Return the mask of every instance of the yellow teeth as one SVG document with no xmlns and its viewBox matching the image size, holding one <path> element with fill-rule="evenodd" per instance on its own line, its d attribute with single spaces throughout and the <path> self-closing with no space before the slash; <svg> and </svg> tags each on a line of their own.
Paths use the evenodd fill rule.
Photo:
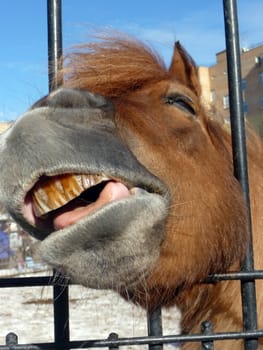
<svg viewBox="0 0 263 350">
<path fill-rule="evenodd" d="M 34 214 L 38 217 L 40 217 L 53 210 L 57 209 L 71 201 L 73 199 L 77 197 L 83 192 L 91 187 L 110 179 L 102 175 L 71 174 L 65 174 L 48 178 L 35 186 L 33 190 L 32 198 Z"/>
</svg>

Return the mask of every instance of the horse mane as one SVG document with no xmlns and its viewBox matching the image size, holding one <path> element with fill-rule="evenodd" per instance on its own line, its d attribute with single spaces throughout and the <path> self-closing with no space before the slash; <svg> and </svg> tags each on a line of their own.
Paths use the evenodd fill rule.
<svg viewBox="0 0 263 350">
<path fill-rule="evenodd" d="M 119 100 L 124 99 L 127 94 L 141 88 L 147 84 L 153 84 L 162 80 L 169 79 L 169 68 L 167 68 L 161 56 L 151 47 L 131 36 L 111 30 L 109 33 L 100 33 L 92 36 L 95 40 L 88 43 L 74 46 L 70 52 L 64 58 L 64 67 L 60 73 L 66 87 L 89 90 L 102 95 L 111 99 Z M 216 129 L 221 128 L 219 139 L 223 137 L 222 142 L 231 146 L 230 133 L 230 128 L 226 124 L 224 120 L 217 117 L 217 111 L 209 111 L 205 107 L 208 130 L 209 128 L 214 135 Z M 253 159 L 256 164 L 261 166 L 261 161 L 263 153 L 262 143 L 259 137 L 250 125 L 246 122 L 247 136 L 247 143 L 249 158 Z M 186 52 L 189 63 L 196 69 L 195 62 Z"/>
<path fill-rule="evenodd" d="M 122 96 L 128 92 L 138 89 L 146 84 L 156 82 L 168 77 L 168 71 L 161 57 L 152 48 L 129 36 L 117 33 L 108 35 L 99 35 L 95 36 L 96 41 L 74 47 L 72 52 L 65 56 L 64 63 L 65 68 L 61 71 L 65 82 L 64 85 L 74 88 L 87 89 L 105 96 L 109 98 L 117 98 Z"/>
</svg>

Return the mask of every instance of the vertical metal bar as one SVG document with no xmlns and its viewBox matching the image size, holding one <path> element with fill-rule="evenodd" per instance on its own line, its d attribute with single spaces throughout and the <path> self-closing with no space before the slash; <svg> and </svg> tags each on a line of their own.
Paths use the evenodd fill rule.
<svg viewBox="0 0 263 350">
<path fill-rule="evenodd" d="M 18 345 L 18 338 L 17 334 L 16 334 L 12 332 L 11 332 L 6 335 L 6 345 L 10 348 L 14 347 Z"/>
<path fill-rule="evenodd" d="M 250 208 L 246 150 L 245 133 L 245 128 L 241 81 L 241 66 L 237 11 L 236 0 L 223 0 L 225 28 L 227 56 L 228 76 L 230 107 L 230 112 L 232 136 L 234 170 L 234 174 L 241 184 L 249 214 L 248 230 L 249 236 L 249 244 L 243 265 L 241 270 L 249 272 L 254 270 L 251 221 Z M 257 324 L 256 295 L 254 281 L 241 282 L 241 287 L 243 310 L 243 322 L 244 330 L 257 330 Z M 245 341 L 245 350 L 254 350 L 258 348 L 258 341 L 255 339 L 249 339 Z"/>
<path fill-rule="evenodd" d="M 59 71 L 61 68 L 62 46 L 62 15 L 61 0 L 47 0 L 48 35 L 48 66 L 49 88 L 49 92 L 50 92 L 59 87 L 62 82 L 59 77 Z M 65 350 L 69 349 L 69 342 L 70 338 L 69 331 L 69 304 L 68 287 L 55 282 L 53 289 L 54 324 L 54 340 L 57 349 L 61 349 Z M 54 270 L 54 280 L 58 280 L 56 272 Z"/>
<path fill-rule="evenodd" d="M 158 336 L 158 337 L 162 336 L 162 322 L 161 307 L 159 307 L 154 310 L 150 312 L 147 313 L 147 317 L 148 333 L 149 336 Z M 153 344 L 149 345 L 149 350 L 162 350 L 163 348 L 163 344 Z"/>
<path fill-rule="evenodd" d="M 119 337 L 117 333 L 110 333 L 109 338 L 108 336 L 108 340 L 113 341 L 119 340 L 118 339 Z M 111 346 L 109 346 L 109 350 L 118 350 L 119 348 L 119 346 L 113 345 Z"/>
<path fill-rule="evenodd" d="M 61 68 L 62 46 L 62 17 L 61 0 L 47 0 L 47 6 L 48 28 L 48 66 L 49 88 L 49 92 L 57 88 L 62 83 L 61 78 L 58 73 Z"/>
<path fill-rule="evenodd" d="M 201 325 L 201 330 L 202 334 L 207 335 L 212 335 L 213 333 L 213 326 L 211 322 L 209 321 L 203 321 Z M 214 350 L 214 345 L 213 341 L 202 341 L 202 350 Z"/>
<path fill-rule="evenodd" d="M 68 287 L 61 285 L 54 285 L 53 290 L 53 301 L 54 323 L 54 340 L 57 349 L 69 350 L 70 335 L 69 326 L 69 302 Z"/>
</svg>

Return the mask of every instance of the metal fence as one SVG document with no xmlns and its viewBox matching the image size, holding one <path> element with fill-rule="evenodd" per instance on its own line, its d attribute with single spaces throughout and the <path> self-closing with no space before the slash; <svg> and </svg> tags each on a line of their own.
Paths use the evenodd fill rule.
<svg viewBox="0 0 263 350">
<path fill-rule="evenodd" d="M 148 329 L 148 335 L 141 337 L 119 338 L 116 333 L 111 333 L 107 339 L 101 339 L 74 341 L 70 340 L 69 323 L 69 300 L 68 287 L 62 286 L 56 283 L 57 276 L 55 271 L 53 277 L 0 278 L 0 288 L 9 287 L 16 287 L 53 286 L 54 334 L 54 341 L 47 343 L 27 344 L 19 345 L 17 334 L 9 332 L 6 336 L 6 345 L 0 345 L 0 350 L 42 350 L 46 349 L 63 350 L 82 348 L 106 348 L 114 350 L 126 345 L 134 345 L 139 346 L 147 344 L 150 350 L 161 350 L 164 344 L 191 342 L 200 342 L 200 349 L 207 350 L 213 350 L 216 340 L 244 339 L 244 350 L 254 350 L 258 349 L 259 338 L 263 337 L 263 330 L 259 330 L 257 326 L 257 315 L 255 291 L 255 279 L 263 279 L 263 271 L 254 271 L 251 226 L 249 221 L 250 242 L 241 272 L 237 273 L 223 274 L 211 276 L 207 279 L 206 283 L 228 280 L 240 280 L 243 309 L 243 318 L 244 330 L 240 332 L 213 333 L 213 326 L 207 320 L 201 325 L 200 334 L 162 336 L 162 325 L 161 308 L 147 315 Z M 247 207 L 250 208 L 249 199 L 245 135 L 243 103 L 242 102 L 241 75 L 240 52 L 236 0 L 223 0 L 228 71 L 231 124 L 233 148 L 234 169 L 235 175 L 240 182 L 243 189 Z M 49 90 L 51 91 L 60 85 L 57 73 L 59 68 L 62 49 L 61 0 L 47 0 L 48 34 L 49 79 Z"/>
</svg>

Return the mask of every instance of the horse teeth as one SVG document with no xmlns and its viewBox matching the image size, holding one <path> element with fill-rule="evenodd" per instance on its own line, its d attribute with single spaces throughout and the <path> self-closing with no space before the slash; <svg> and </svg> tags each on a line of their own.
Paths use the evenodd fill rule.
<svg viewBox="0 0 263 350">
<path fill-rule="evenodd" d="M 104 181 L 110 180 L 106 176 L 102 175 L 73 174 L 64 174 L 66 175 L 55 176 L 39 184 L 37 184 L 33 191 L 32 198 L 34 214 L 39 217 L 66 204 L 72 200 L 77 197 L 84 191 Z"/>
<path fill-rule="evenodd" d="M 109 179 L 109 178 L 103 175 L 90 175 L 82 174 L 81 176 L 82 184 L 83 188 L 87 189 L 100 183 L 104 181 L 108 181 Z"/>
</svg>

